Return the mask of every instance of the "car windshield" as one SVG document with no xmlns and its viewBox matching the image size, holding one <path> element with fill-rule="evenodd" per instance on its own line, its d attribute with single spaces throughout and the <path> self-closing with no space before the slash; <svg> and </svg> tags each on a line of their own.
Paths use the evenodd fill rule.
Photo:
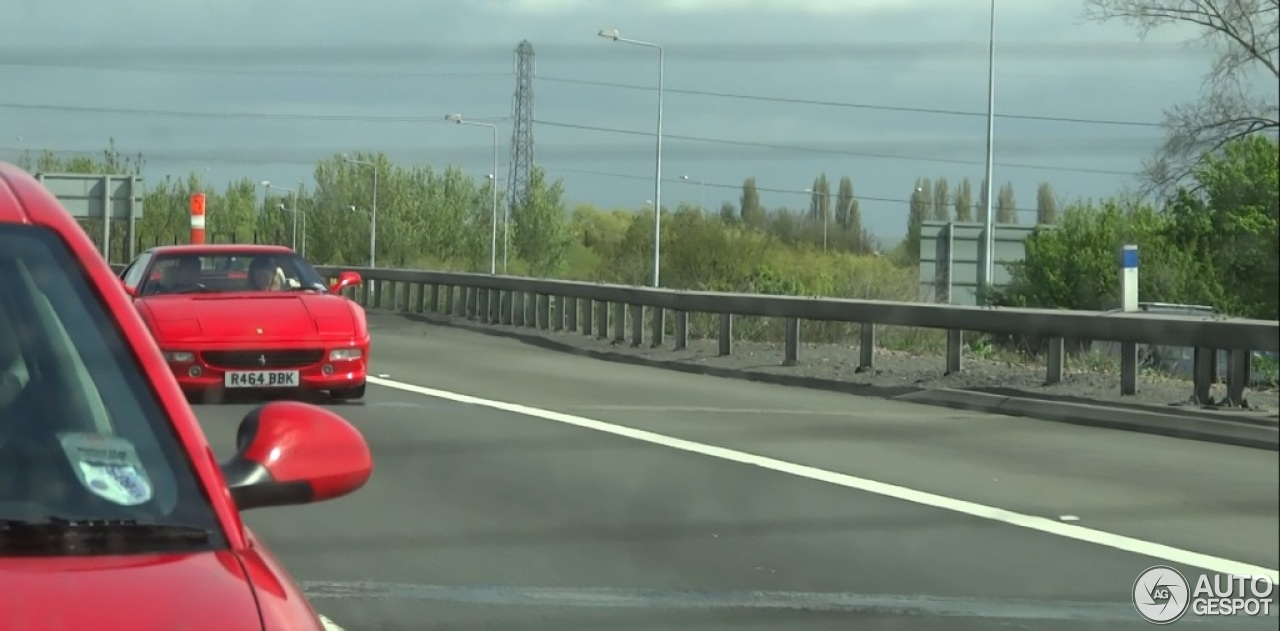
<svg viewBox="0 0 1280 631">
<path fill-rule="evenodd" d="M 327 292 L 327 287 L 323 280 L 306 261 L 295 253 L 236 251 L 212 253 L 178 253 L 155 255 L 138 292 L 139 295 L 287 291 L 310 291 Z"/>
<path fill-rule="evenodd" d="M 50 524 L 131 525 L 153 534 L 159 524 L 209 530 L 209 538 L 183 548 L 222 545 L 215 515 L 185 450 L 120 329 L 79 266 L 75 256 L 54 233 L 39 227 L 0 224 L 0 381 L 0 557 L 13 551 L 14 525 Z M 144 552 L 173 548 L 159 539 L 143 537 L 115 553 Z M 53 545 L 37 550 L 34 554 L 80 554 L 80 546 Z"/>
</svg>

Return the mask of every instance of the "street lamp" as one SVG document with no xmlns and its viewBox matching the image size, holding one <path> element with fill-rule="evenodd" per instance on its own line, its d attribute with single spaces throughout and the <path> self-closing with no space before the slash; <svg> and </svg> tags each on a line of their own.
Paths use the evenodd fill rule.
<svg viewBox="0 0 1280 631">
<path fill-rule="evenodd" d="M 700 196 L 700 202 L 699 207 L 700 213 L 705 211 L 704 205 L 705 201 L 705 187 L 704 189 L 705 182 L 693 179 L 688 175 L 682 175 L 681 179 L 687 182 L 695 183 L 699 186 Z"/>
<path fill-rule="evenodd" d="M 379 168 L 376 162 L 354 159 L 344 153 L 341 158 L 347 162 L 358 165 L 371 167 L 373 171 L 372 206 L 370 225 L 369 265 L 371 268 L 376 267 L 377 204 L 377 199 L 379 172 Z"/>
<path fill-rule="evenodd" d="M 302 229 L 302 237 L 300 254 L 304 259 L 306 256 L 305 250 L 307 241 L 307 215 L 303 214 L 301 215 Z M 284 204 L 278 204 L 277 208 L 282 211 L 286 211 Z M 295 217 L 298 215 L 296 207 L 293 212 L 295 213 Z"/>
<path fill-rule="evenodd" d="M 260 183 L 267 190 L 274 189 L 292 193 L 293 218 L 292 227 L 292 249 L 297 250 L 298 223 L 297 202 L 302 182 L 297 190 L 271 184 L 270 180 L 265 180 Z"/>
<path fill-rule="evenodd" d="M 822 214 L 823 242 L 823 251 L 826 252 L 828 245 L 828 233 L 830 197 L 830 193 L 817 191 L 813 189 L 804 189 L 806 193 L 819 196 L 817 208 Z"/>
<path fill-rule="evenodd" d="M 658 86 L 655 165 L 654 192 L 654 207 L 655 217 L 652 285 L 657 288 L 660 284 L 661 211 L 661 202 L 663 113 L 665 50 L 660 44 L 620 37 L 618 29 L 603 29 L 598 32 L 599 36 L 616 42 L 658 49 Z"/>
<path fill-rule="evenodd" d="M 994 82 L 994 38 L 995 16 L 995 0 L 991 0 L 989 32 L 989 57 L 988 70 L 989 76 L 987 126 L 986 163 L 986 190 L 984 228 L 984 236 L 982 248 L 985 253 L 984 263 L 980 270 L 979 287 L 988 289 L 993 279 L 994 233 L 994 220 L 992 208 L 992 200 L 995 194 L 995 186 L 992 178 L 993 174 L 994 110 L 995 93 Z"/>
<path fill-rule="evenodd" d="M 445 116 L 446 120 L 462 125 L 468 125 L 491 128 L 492 134 L 492 152 L 493 172 L 491 176 L 491 195 L 492 199 L 491 218 L 491 256 L 490 275 L 496 275 L 497 218 L 498 199 L 496 185 L 496 176 L 498 168 L 498 128 L 496 124 L 485 123 L 465 120 L 461 114 L 455 113 Z M 503 266 L 504 276 L 507 272 L 507 244 L 509 240 L 508 222 L 504 219 L 504 256 Z"/>
</svg>

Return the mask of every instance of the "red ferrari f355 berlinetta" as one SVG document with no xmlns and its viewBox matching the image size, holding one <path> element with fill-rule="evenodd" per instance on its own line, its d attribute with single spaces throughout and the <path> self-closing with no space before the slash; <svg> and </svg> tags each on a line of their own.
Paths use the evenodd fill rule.
<svg viewBox="0 0 1280 631">
<path fill-rule="evenodd" d="M 341 294 L 342 288 L 362 282 L 357 272 L 343 272 L 331 287 L 306 261 L 289 247 L 271 245 L 213 244 L 162 246 L 143 251 L 120 274 L 124 286 L 159 345 L 183 390 L 193 396 L 217 396 L 232 390 L 294 390 L 327 391 L 335 399 L 361 399 L 365 393 L 370 342 L 364 308 Z"/>
</svg>

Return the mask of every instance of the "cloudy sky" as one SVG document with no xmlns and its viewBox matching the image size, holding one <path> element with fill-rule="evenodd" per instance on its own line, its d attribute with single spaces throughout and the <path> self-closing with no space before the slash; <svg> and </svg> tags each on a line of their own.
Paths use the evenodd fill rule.
<svg viewBox="0 0 1280 631">
<path fill-rule="evenodd" d="M 596 36 L 601 28 L 618 28 L 624 37 L 660 43 L 666 48 L 666 90 L 663 206 L 736 201 L 743 177 L 756 176 L 767 206 L 808 207 L 804 190 L 818 173 L 851 177 L 869 228 L 894 241 L 905 231 L 906 201 L 917 177 L 982 180 L 985 158 L 989 0 L 473 0 L 468 3 L 433 0 L 205 0 L 14 0 L 0 23 L 0 159 L 14 161 L 21 149 L 99 152 L 113 136 L 121 150 L 144 153 L 149 181 L 198 170 L 220 183 L 241 176 L 285 182 L 309 181 L 312 163 L 339 151 L 382 150 L 401 163 L 454 164 L 480 177 L 492 171 L 490 131 L 445 123 L 448 112 L 497 122 L 500 138 L 499 174 L 506 180 L 513 108 L 515 47 L 527 38 L 535 52 L 533 127 L 536 163 L 565 181 L 571 203 L 637 208 L 653 197 L 653 136 L 656 119 L 657 53 L 652 49 L 616 43 Z M 1080 0 L 997 0 L 995 181 L 1013 183 L 1019 208 L 1034 209 L 1036 185 L 1047 180 L 1065 199 L 1106 196 L 1124 187 L 1162 138 L 1162 109 L 1196 98 L 1210 55 L 1187 42 L 1196 33 L 1176 28 L 1153 33 L 1143 42 L 1127 25 L 1083 23 Z"/>
</svg>

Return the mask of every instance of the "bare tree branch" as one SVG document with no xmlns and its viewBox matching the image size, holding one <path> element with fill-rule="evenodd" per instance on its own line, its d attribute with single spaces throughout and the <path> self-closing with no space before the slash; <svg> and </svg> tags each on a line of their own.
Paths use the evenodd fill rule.
<svg viewBox="0 0 1280 631">
<path fill-rule="evenodd" d="M 1166 140 L 1160 151 L 1144 164 L 1145 193 L 1164 193 L 1186 179 L 1205 152 L 1215 152 L 1232 139 L 1262 133 L 1275 135 L 1280 131 L 1280 108 L 1277 104 L 1275 83 L 1280 80 L 1280 0 L 1086 0 L 1084 18 L 1094 21 L 1121 20 L 1133 26 L 1143 38 L 1157 28 L 1178 23 L 1197 25 L 1203 31 L 1200 40 L 1218 54 L 1204 78 L 1201 98 L 1194 103 L 1177 105 L 1165 112 Z M 1252 96 L 1253 87 L 1265 83 L 1263 91 L 1267 96 Z M 1250 74 L 1263 74 L 1263 79 L 1251 80 Z"/>
</svg>

